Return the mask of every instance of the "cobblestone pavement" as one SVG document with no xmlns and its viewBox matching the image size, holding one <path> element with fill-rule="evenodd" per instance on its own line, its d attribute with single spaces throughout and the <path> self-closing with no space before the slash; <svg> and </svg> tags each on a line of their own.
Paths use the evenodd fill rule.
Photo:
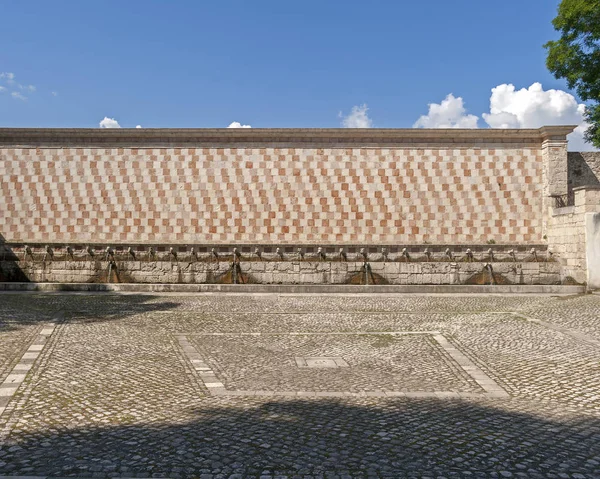
<svg viewBox="0 0 600 479">
<path fill-rule="evenodd" d="M 68 477 L 336 478 L 401 477 L 515 477 L 600 478 L 600 350 L 594 341 L 600 339 L 600 296 L 371 296 L 56 294 L 0 294 L 0 397 L 7 405 L 0 417 L 0 475 Z M 306 392 L 350 391 L 358 397 L 301 397 Z M 222 396 L 210 385 L 217 382 L 236 396 Z M 482 392 L 496 388 L 510 397 L 490 397 Z M 248 397 L 249 389 L 265 393 Z M 325 358 L 312 363 L 301 358 Z M 339 366 L 326 358 L 341 358 Z"/>
<path fill-rule="evenodd" d="M 193 345 L 207 357 L 208 363 L 225 382 L 227 388 L 233 390 L 298 391 L 349 391 L 353 392 L 382 390 L 431 391 L 435 390 L 473 392 L 480 390 L 477 384 L 445 355 L 443 350 L 430 338 L 425 335 L 326 335 L 279 335 L 262 336 L 217 336 L 205 335 L 193 337 Z M 342 357 L 351 367 L 298 368 L 295 357 Z M 294 351 L 294 356 L 289 355 L 290 351 Z"/>
</svg>

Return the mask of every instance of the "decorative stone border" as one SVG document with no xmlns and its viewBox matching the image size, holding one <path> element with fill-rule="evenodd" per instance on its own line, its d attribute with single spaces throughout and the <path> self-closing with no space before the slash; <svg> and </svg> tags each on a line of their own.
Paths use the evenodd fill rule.
<svg viewBox="0 0 600 479">
<path fill-rule="evenodd" d="M 521 319 L 523 319 L 529 322 L 535 323 L 545 327 L 551 330 L 556 331 L 571 337 L 579 341 L 582 341 L 595 346 L 600 347 L 600 341 L 590 337 L 586 334 L 579 331 L 568 328 L 549 322 L 526 316 L 521 313 L 517 312 L 512 312 L 513 315 Z"/>
<path fill-rule="evenodd" d="M 431 335 L 437 343 L 458 365 L 463 370 L 486 392 L 482 393 L 465 393 L 450 391 L 415 391 L 411 392 L 395 391 L 363 391 L 358 393 L 346 391 L 293 391 L 227 390 L 211 368 L 202 358 L 200 354 L 188 340 L 186 334 L 179 333 L 175 336 L 188 359 L 211 395 L 216 396 L 274 396 L 297 397 L 404 397 L 427 398 L 508 398 L 509 394 L 497 383 L 449 341 L 438 331 L 393 331 L 389 332 L 338 332 L 328 333 L 314 332 L 305 333 L 299 332 L 285 333 L 195 333 L 190 335 L 199 336 L 263 336 L 286 335 L 290 336 L 299 335 L 403 335 Z M 298 362 L 299 357 L 295 358 L 298 366 L 302 367 Z M 334 360 L 342 358 L 327 358 Z M 305 360 L 314 358 L 300 358 Z"/>
<path fill-rule="evenodd" d="M 10 401 L 13 397 L 25 379 L 26 376 L 31 369 L 43 350 L 49 338 L 55 330 L 56 326 L 56 322 L 52 322 L 45 325 L 38 334 L 36 338 L 25 353 L 22 356 L 18 364 L 14 366 L 11 372 L 0 386 L 0 416 L 2 415 Z M 60 320 L 62 316 L 59 315 L 53 319 Z"/>
<path fill-rule="evenodd" d="M 206 363 L 202 359 L 200 355 L 197 351 L 188 341 L 186 336 L 182 335 L 175 335 L 178 342 L 184 353 L 191 363 L 194 369 L 200 377 L 206 388 L 212 393 L 217 389 L 225 391 L 225 387 L 223 383 L 220 382 L 214 373 Z"/>
<path fill-rule="evenodd" d="M 349 364 L 341 357 L 294 357 L 295 361 L 298 368 L 332 368 L 349 367 Z"/>
</svg>

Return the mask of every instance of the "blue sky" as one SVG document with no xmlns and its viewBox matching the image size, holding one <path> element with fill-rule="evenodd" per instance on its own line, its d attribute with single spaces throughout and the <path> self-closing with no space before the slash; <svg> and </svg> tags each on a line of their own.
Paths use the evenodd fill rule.
<svg viewBox="0 0 600 479">
<path fill-rule="evenodd" d="M 338 127 L 343 126 L 412 127 L 433 103 L 440 105 L 441 118 L 427 117 L 420 126 L 488 126 L 481 114 L 490 112 L 491 88 L 512 83 L 518 91 L 540 81 L 544 90 L 517 98 L 516 92 L 504 91 L 500 102 L 514 117 L 507 122 L 491 121 L 492 126 L 531 126 L 525 116 L 538 115 L 540 106 L 521 105 L 537 95 L 539 102 L 549 98 L 547 90 L 566 90 L 565 83 L 556 80 L 546 71 L 544 42 L 557 37 L 551 25 L 559 1 L 551 0 L 505 0 L 497 3 L 482 0 L 362 1 L 203 1 L 105 0 L 101 2 L 4 0 L 0 4 L 1 39 L 0 48 L 0 127 L 98 127 L 103 117 L 114 119 L 122 127 L 225 127 L 235 121 L 255 127 Z M 545 113 L 535 121 L 573 122 L 575 99 L 561 111 Z M 453 93 L 446 106 L 441 102 Z"/>
</svg>

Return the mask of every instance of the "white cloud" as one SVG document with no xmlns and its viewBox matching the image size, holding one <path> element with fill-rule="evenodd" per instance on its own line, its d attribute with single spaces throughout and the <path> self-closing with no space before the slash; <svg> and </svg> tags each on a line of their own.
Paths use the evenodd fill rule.
<svg viewBox="0 0 600 479">
<path fill-rule="evenodd" d="M 536 82 L 529 87 L 518 90 L 511 84 L 502 84 L 492 88 L 490 100 L 490 112 L 482 114 L 483 119 L 491 128 L 536 128 L 547 125 L 578 125 L 574 132 L 568 136 L 569 144 L 568 149 L 572 151 L 587 151 L 596 149 L 590 144 L 585 142 L 583 138 L 584 133 L 588 126 L 584 120 L 585 104 L 579 104 L 573 95 L 561 90 L 544 90 L 541 84 Z M 439 104 L 433 103 L 429 105 L 429 111 L 427 115 L 421 116 L 413 126 L 429 128 L 478 128 L 478 117 L 468 113 L 464 107 L 463 99 L 450 94 Z"/>
<path fill-rule="evenodd" d="M 2 92 L 6 90 L 6 88 L 2 86 L 0 86 L 0 92 Z"/>
<path fill-rule="evenodd" d="M 59 94 L 55 91 L 53 91 L 51 92 L 52 96 L 57 97 L 58 95 Z"/>
<path fill-rule="evenodd" d="M 119 124 L 115 119 L 106 117 L 101 121 L 100 120 L 99 127 L 102 128 L 121 128 Z"/>
<path fill-rule="evenodd" d="M 15 77 L 14 73 L 8 72 L 2 72 L 4 73 L 0 73 L 0 79 L 4 79 L 9 83 L 13 82 L 13 81 Z"/>
<path fill-rule="evenodd" d="M 27 99 L 28 98 L 24 96 L 20 93 L 15 91 L 16 92 L 11 92 L 11 96 L 16 99 L 23 100 L 21 101 L 26 101 Z"/>
<path fill-rule="evenodd" d="M 528 87 L 517 90 L 513 84 L 501 84 L 492 89 L 490 100 L 490 112 L 482 115 L 487 124 L 493 128 L 536 128 L 546 125 L 566 125 L 571 124 L 578 125 L 577 129 L 569 136 L 569 149 L 575 151 L 590 150 L 594 147 L 584 141 L 583 135 L 588 125 L 584 122 L 585 104 L 579 104 L 574 96 L 564 91 L 552 89 L 544 90 L 542 85 L 537 82 Z"/>
<path fill-rule="evenodd" d="M 33 85 L 24 85 L 18 84 L 18 87 L 22 90 L 26 90 L 31 92 L 35 92 L 36 91 L 36 87 Z"/>
<path fill-rule="evenodd" d="M 136 125 L 135 129 L 136 127 L 136 129 L 140 129 L 143 127 L 140 125 Z"/>
<path fill-rule="evenodd" d="M 341 111 L 338 116 L 342 118 L 342 126 L 345 128 L 369 128 L 373 127 L 373 122 L 371 118 L 367 115 L 368 109 L 367 103 L 362 105 L 353 106 L 349 115 L 344 118 Z"/>
<path fill-rule="evenodd" d="M 227 128 L 251 128 L 251 126 L 249 125 L 243 125 L 239 122 L 235 121 L 231 123 Z"/>
<path fill-rule="evenodd" d="M 429 104 L 429 110 L 427 115 L 422 115 L 415 123 L 412 127 L 419 128 L 478 128 L 478 117 L 474 115 L 466 113 L 462 97 L 455 97 L 450 93 L 440 104 L 432 103 Z"/>
</svg>

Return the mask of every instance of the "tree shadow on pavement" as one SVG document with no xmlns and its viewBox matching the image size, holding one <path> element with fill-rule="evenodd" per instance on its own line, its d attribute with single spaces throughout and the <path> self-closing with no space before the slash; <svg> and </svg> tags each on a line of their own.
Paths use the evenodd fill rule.
<svg viewBox="0 0 600 479">
<path fill-rule="evenodd" d="M 440 399 L 279 399 L 203 397 L 169 424 L 152 423 L 147 417 L 148 425 L 124 424 L 109 427 L 57 424 L 45 431 L 16 434 L 0 449 L 0 475 L 35 475 L 95 477 L 125 476 L 156 477 L 325 477 L 600 477 L 600 418 L 589 413 L 565 409 L 563 405 L 546 402 L 444 400 Z"/>
<path fill-rule="evenodd" d="M 99 322 L 123 319 L 129 316 L 147 313 L 172 310 L 178 306 L 178 301 L 164 301 L 164 297 L 149 294 L 89 293 L 26 293 L 0 293 L 0 332 L 16 328 L 23 324 L 34 324 L 40 322 L 46 322 L 63 316 L 68 320 L 75 315 L 78 322 Z"/>
</svg>

